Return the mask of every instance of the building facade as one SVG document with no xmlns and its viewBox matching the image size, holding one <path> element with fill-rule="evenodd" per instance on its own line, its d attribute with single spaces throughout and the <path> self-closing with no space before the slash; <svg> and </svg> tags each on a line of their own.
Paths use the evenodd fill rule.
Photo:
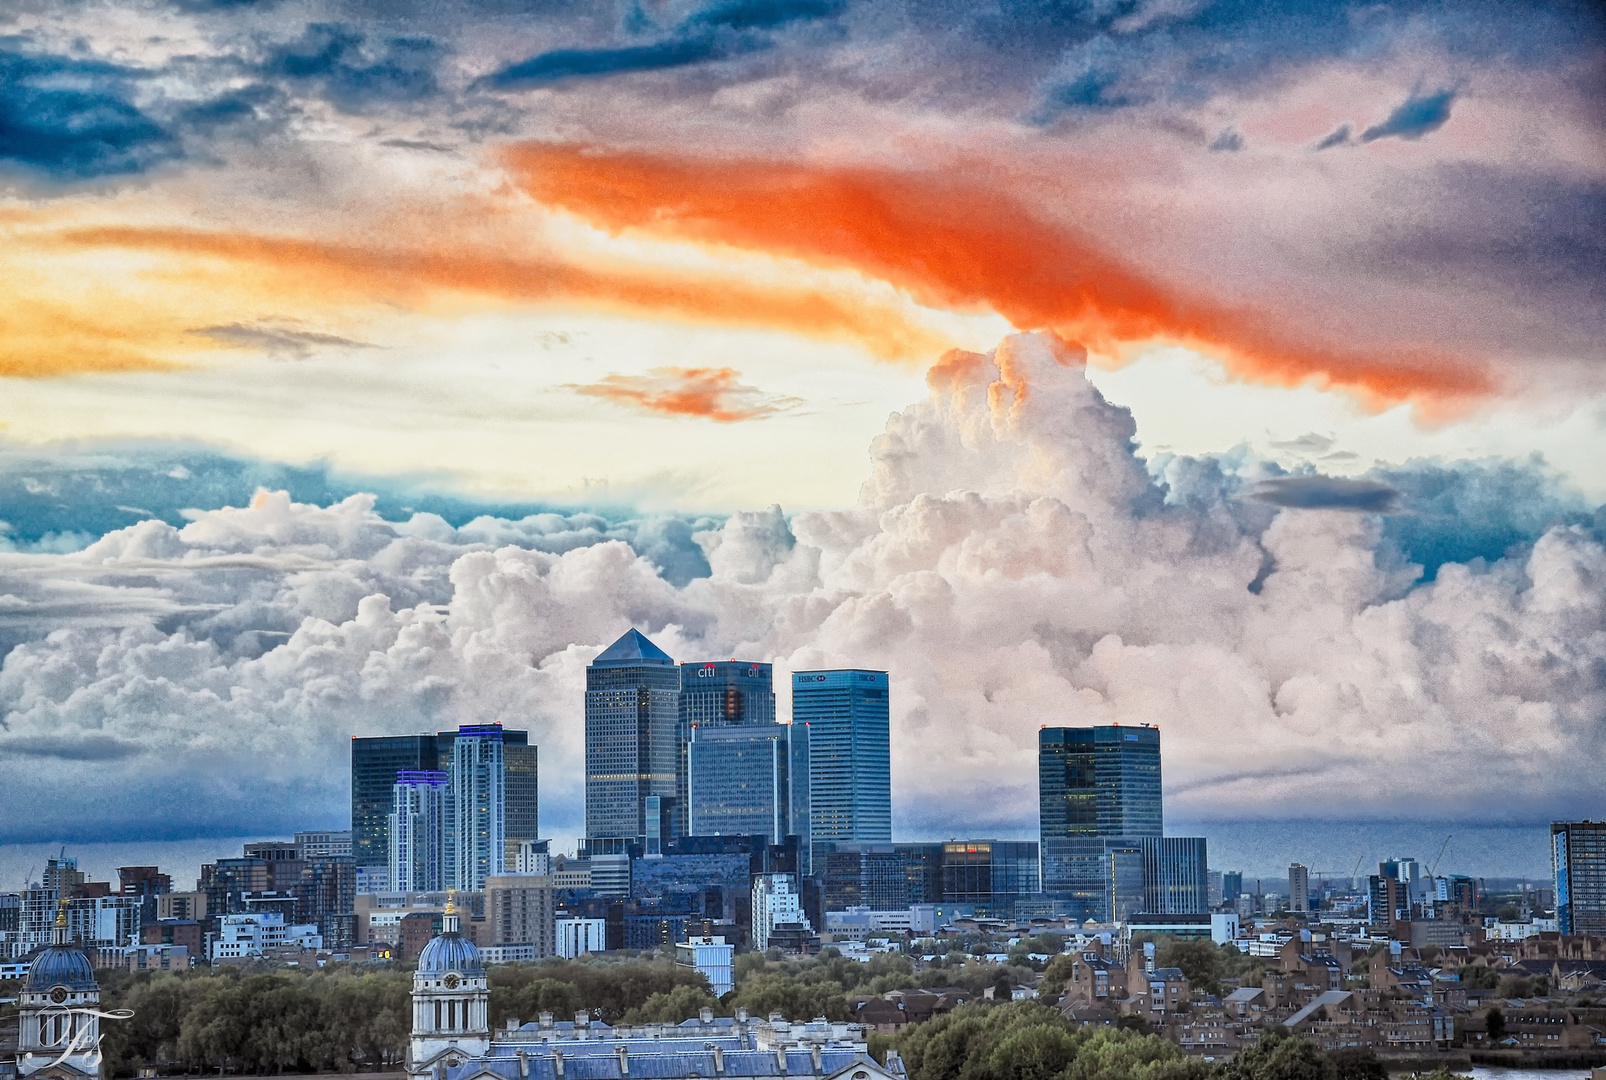
<svg viewBox="0 0 1606 1080">
<path fill-rule="evenodd" d="M 685 750 L 687 759 L 687 783 L 684 791 L 689 813 L 685 835 L 764 835 L 770 844 L 781 843 L 791 826 L 792 758 L 789 736 L 793 725 L 766 723 L 727 727 L 692 725 Z"/>
<path fill-rule="evenodd" d="M 807 726 L 809 768 L 809 868 L 804 871 L 811 874 L 824 852 L 837 843 L 890 843 L 890 725 L 889 680 L 887 672 L 858 669 L 794 672 L 792 712 L 793 724 Z"/>
<path fill-rule="evenodd" d="M 633 628 L 598 655 L 587 669 L 585 705 L 586 830 L 587 840 L 622 840 L 640 844 L 655 855 L 676 821 L 677 737 L 681 675 L 673 660 Z"/>
<path fill-rule="evenodd" d="M 487 877 L 504 872 L 507 852 L 505 765 L 503 730 L 500 725 L 460 726 L 453 741 L 449 785 L 451 808 L 448 820 L 447 845 L 453 865 L 450 886 L 473 893 L 483 891 Z"/>
<path fill-rule="evenodd" d="M 1309 897 L 1309 869 L 1301 864 L 1295 863 L 1290 865 L 1288 874 L 1289 886 L 1289 910 L 1298 913 L 1308 912 L 1310 908 Z"/>
<path fill-rule="evenodd" d="M 1606 822 L 1583 821 L 1551 823 L 1554 896 L 1559 930 L 1563 934 L 1606 934 Z"/>
<path fill-rule="evenodd" d="M 388 884 L 392 892 L 432 892 L 444 889 L 450 876 L 445 847 L 448 811 L 449 773 L 437 770 L 405 770 L 398 773 L 393 788 L 393 810 L 388 823 L 390 850 Z"/>
<path fill-rule="evenodd" d="M 351 770 L 352 816 L 352 854 L 358 867 L 389 867 L 389 816 L 394 808 L 394 786 L 400 771 L 438 770 L 437 736 L 433 735 L 409 735 L 405 736 L 354 737 L 352 741 Z"/>
<path fill-rule="evenodd" d="M 532 946 L 531 959 L 557 955 L 554 893 L 553 878 L 549 875 L 521 874 L 489 876 L 486 885 L 486 911 L 492 945 L 526 944 Z"/>
<path fill-rule="evenodd" d="M 770 946 L 772 936 L 778 927 L 799 927 L 811 929 L 802 907 L 802 901 L 796 877 L 790 874 L 764 874 L 753 877 L 751 904 L 753 948 L 760 953 L 766 951 Z"/>
<path fill-rule="evenodd" d="M 755 725 L 772 725 L 777 721 L 772 664 L 730 660 L 723 662 L 689 662 L 680 664 L 680 691 L 676 740 L 677 752 L 677 784 L 673 835 L 686 835 L 692 833 L 689 791 L 689 746 L 692 729 Z"/>
</svg>

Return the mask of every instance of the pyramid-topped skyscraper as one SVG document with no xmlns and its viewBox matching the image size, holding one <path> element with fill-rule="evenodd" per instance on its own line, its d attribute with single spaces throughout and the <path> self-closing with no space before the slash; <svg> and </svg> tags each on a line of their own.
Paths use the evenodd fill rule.
<svg viewBox="0 0 1606 1080">
<path fill-rule="evenodd" d="M 677 751 L 676 732 L 681 675 L 674 660 L 633 627 L 596 657 L 588 669 L 585 708 L 586 773 L 586 836 L 591 851 L 607 850 L 611 844 L 638 843 L 648 854 L 656 854 L 674 819 Z"/>
</svg>

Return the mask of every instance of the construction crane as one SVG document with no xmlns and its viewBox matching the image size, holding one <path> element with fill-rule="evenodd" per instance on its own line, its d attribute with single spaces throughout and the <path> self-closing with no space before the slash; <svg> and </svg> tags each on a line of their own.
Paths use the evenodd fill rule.
<svg viewBox="0 0 1606 1080">
<path fill-rule="evenodd" d="M 1438 867 L 1447 849 L 1448 845 L 1453 837 L 1453 833 L 1446 836 L 1441 848 L 1432 865 L 1429 869 L 1428 876 L 1432 877 L 1436 876 Z"/>
</svg>

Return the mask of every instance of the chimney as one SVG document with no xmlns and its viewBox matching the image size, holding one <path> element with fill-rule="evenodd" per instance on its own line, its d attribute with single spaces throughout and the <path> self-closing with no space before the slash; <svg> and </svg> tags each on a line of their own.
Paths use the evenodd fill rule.
<svg viewBox="0 0 1606 1080">
<path fill-rule="evenodd" d="M 820 1044 L 816 1043 L 811 1046 L 811 1057 L 813 1073 L 817 1076 L 821 1074 L 822 1069 L 821 1054 L 821 1049 Z"/>
<path fill-rule="evenodd" d="M 555 1074 L 558 1080 L 563 1080 L 565 1073 L 565 1065 L 563 1052 L 559 1050 L 554 1050 L 553 1053 Z"/>
<path fill-rule="evenodd" d="M 723 1049 L 717 1045 L 712 1046 L 714 1062 L 714 1068 L 716 1075 L 724 1075 L 725 1069 L 723 1053 Z"/>
<path fill-rule="evenodd" d="M 702 1007 L 699 1012 L 699 1019 L 701 1023 L 707 1025 L 713 1023 L 714 1018 L 714 1014 L 712 1009 L 708 1007 Z"/>
<path fill-rule="evenodd" d="M 517 1031 L 522 1025 L 521 1020 L 516 1018 L 507 1018 L 506 1025 L 508 1031 Z"/>
<path fill-rule="evenodd" d="M 788 1071 L 788 1065 L 786 1051 L 785 1047 L 777 1044 L 776 1049 L 777 1069 L 779 1073 L 785 1075 Z"/>
<path fill-rule="evenodd" d="M 589 1013 L 585 1010 L 580 1010 L 575 1015 L 574 1024 L 577 1029 L 584 1029 L 588 1027 L 589 1023 Z"/>
<path fill-rule="evenodd" d="M 628 1050 L 627 1045 L 621 1042 L 617 1047 L 618 1064 L 621 1077 L 629 1077 L 629 1069 Z"/>
<path fill-rule="evenodd" d="M 736 1019 L 738 1023 L 745 1024 L 748 1019 L 748 1012 L 746 1008 L 738 1008 L 736 1012 Z"/>
<path fill-rule="evenodd" d="M 518 1062 L 518 1070 L 521 1080 L 528 1080 L 529 1074 L 529 1064 L 527 1052 L 522 1048 L 516 1051 Z"/>
<path fill-rule="evenodd" d="M 539 1013 L 539 1024 L 542 1029 L 551 1029 L 553 1026 L 553 1013 L 549 1011 L 543 1011 Z"/>
</svg>

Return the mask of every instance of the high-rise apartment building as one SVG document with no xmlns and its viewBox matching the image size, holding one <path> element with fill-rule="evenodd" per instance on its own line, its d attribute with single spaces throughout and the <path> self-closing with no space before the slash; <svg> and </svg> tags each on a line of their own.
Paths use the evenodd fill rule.
<svg viewBox="0 0 1606 1080">
<path fill-rule="evenodd" d="M 780 844 L 793 831 L 795 817 L 791 803 L 793 792 L 807 783 L 795 783 L 791 774 L 799 759 L 807 761 L 806 747 L 800 755 L 791 744 L 794 730 L 802 737 L 808 730 L 803 726 L 768 723 L 727 727 L 693 725 L 686 748 L 688 781 L 685 793 L 689 812 L 687 835 L 764 835 L 768 844 Z"/>
<path fill-rule="evenodd" d="M 458 889 L 475 892 L 484 890 L 486 877 L 504 872 L 506 855 L 505 770 L 503 731 L 500 725 L 460 726 L 453 743 L 448 796 L 451 801 L 447 839 L 453 866 L 451 884 Z"/>
<path fill-rule="evenodd" d="M 527 944 L 533 946 L 536 958 L 555 955 L 557 951 L 553 878 L 548 875 L 508 874 L 488 876 L 486 883 L 486 911 L 492 945 Z"/>
<path fill-rule="evenodd" d="M 1560 933 L 1569 935 L 1606 934 L 1606 822 L 1585 821 L 1551 823 L 1554 899 Z"/>
<path fill-rule="evenodd" d="M 771 936 L 778 927 L 793 927 L 809 930 L 809 922 L 804 914 L 796 877 L 791 874 L 779 873 L 756 875 L 753 879 L 751 897 L 752 937 L 754 949 L 762 953 L 769 948 Z"/>
<path fill-rule="evenodd" d="M 1290 865 L 1288 873 L 1289 889 L 1289 910 L 1298 913 L 1309 911 L 1309 869 L 1301 864 L 1295 863 Z"/>
<path fill-rule="evenodd" d="M 393 810 L 388 824 L 390 845 L 389 876 L 390 889 L 399 892 L 438 892 L 448 887 L 451 875 L 446 852 L 449 773 L 437 770 L 403 771 L 398 773 L 393 789 Z"/>
<path fill-rule="evenodd" d="M 890 843 L 890 741 L 889 680 L 886 672 L 857 669 L 794 672 L 792 714 L 793 724 L 808 726 L 810 867 L 834 844 L 845 842 Z"/>
<path fill-rule="evenodd" d="M 352 825 L 350 845 L 359 880 L 384 882 L 386 888 L 395 888 L 387 874 L 391 852 L 389 822 L 394 809 L 394 789 L 399 772 L 437 771 L 451 774 L 459 729 L 424 735 L 357 737 L 352 740 Z M 502 788 L 503 865 L 511 865 L 520 841 L 539 839 L 537 748 L 529 743 L 527 731 L 506 729 L 494 724 L 464 727 L 478 738 L 491 729 L 501 731 L 503 769 Z M 456 863 L 448 862 L 444 871 L 448 885 Z M 446 821 L 448 839 L 453 823 Z M 448 819 L 454 809 L 449 800 Z M 454 850 L 448 841 L 447 854 Z"/>
<path fill-rule="evenodd" d="M 672 834 L 690 835 L 689 772 L 688 749 L 692 728 L 774 724 L 776 719 L 772 664 L 731 660 L 722 662 L 687 662 L 680 665 L 680 691 L 677 728 L 677 785 Z"/>
<path fill-rule="evenodd" d="M 678 750 L 676 742 L 681 675 L 672 658 L 633 628 L 598 655 L 587 669 L 585 707 L 586 835 L 589 839 L 622 839 L 646 845 L 650 835 L 657 842 L 674 829 Z"/>
</svg>

